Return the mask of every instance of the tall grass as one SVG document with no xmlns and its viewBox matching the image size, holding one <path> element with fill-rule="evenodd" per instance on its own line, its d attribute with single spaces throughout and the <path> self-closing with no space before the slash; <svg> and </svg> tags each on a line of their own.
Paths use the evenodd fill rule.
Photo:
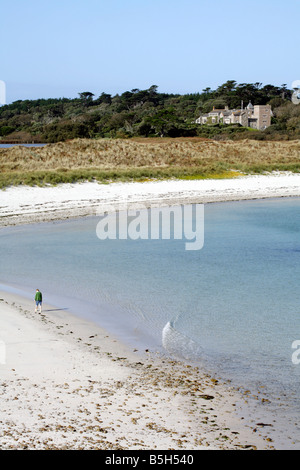
<svg viewBox="0 0 300 470">
<path fill-rule="evenodd" d="M 13 147 L 9 149 L 0 149 L 0 188 L 12 185 L 38 185 L 66 183 L 95 180 L 101 182 L 137 180 L 144 180 L 150 178 L 215 178 L 235 176 L 242 173 L 262 173 L 276 170 L 300 172 L 300 141 L 276 142 L 261 142 L 249 140 L 221 142 L 190 138 L 192 139 L 148 139 L 141 140 L 101 139 L 97 140 L 79 139 L 63 143 L 52 144 L 39 148 Z"/>
</svg>

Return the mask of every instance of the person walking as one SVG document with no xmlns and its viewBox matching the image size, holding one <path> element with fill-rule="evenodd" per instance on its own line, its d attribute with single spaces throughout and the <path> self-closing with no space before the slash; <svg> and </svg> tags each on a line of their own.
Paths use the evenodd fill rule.
<svg viewBox="0 0 300 470">
<path fill-rule="evenodd" d="M 39 307 L 39 312 L 41 315 L 42 309 L 42 293 L 38 290 L 40 289 L 36 289 L 35 300 L 36 307 L 35 308 L 35 313 L 37 313 Z"/>
</svg>

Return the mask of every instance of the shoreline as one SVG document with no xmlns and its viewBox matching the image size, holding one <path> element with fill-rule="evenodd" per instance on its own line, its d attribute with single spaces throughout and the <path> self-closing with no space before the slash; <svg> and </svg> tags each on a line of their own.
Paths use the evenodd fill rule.
<svg viewBox="0 0 300 470">
<path fill-rule="evenodd" d="M 2 405 L 0 435 L 0 450 L 17 449 L 45 449 L 154 450 L 207 450 L 252 449 L 267 450 L 273 448 L 272 439 L 263 428 L 247 426 L 235 413 L 240 397 L 234 389 L 221 383 L 202 370 L 174 359 L 160 357 L 154 352 L 133 350 L 121 343 L 97 325 L 50 305 L 44 305 L 42 314 L 35 314 L 32 300 L 0 290 L 1 320 L 1 341 L 6 347 L 5 364 L 0 363 Z"/>
<path fill-rule="evenodd" d="M 203 180 L 158 180 L 145 182 L 117 183 L 102 184 L 94 182 L 67 184 L 60 184 L 56 186 L 34 187 L 23 186 L 11 187 L 0 191 L 0 228 L 5 226 L 44 222 L 97 215 L 107 210 L 127 208 L 129 204 L 136 209 L 184 204 L 194 204 L 258 199 L 282 197 L 300 197 L 300 174 L 275 172 L 271 174 L 237 177 L 233 179 Z"/>
<path fill-rule="evenodd" d="M 1 339 L 6 345 L 6 364 L 0 364 L 2 379 L 1 393 L 7 411 L 1 414 L 0 449 L 28 448 L 41 449 L 160 449 L 273 449 L 275 429 L 246 424 L 236 413 L 243 397 L 229 385 L 221 384 L 204 371 L 175 359 L 160 358 L 155 352 L 134 351 L 93 323 L 51 306 L 44 306 L 43 315 L 34 315 L 33 301 L 1 290 Z M 166 181 L 139 183 L 114 183 L 107 185 L 88 183 L 41 188 L 17 187 L 1 192 L 0 227 L 52 221 L 97 214 L 109 206 L 133 203 L 143 208 L 148 204 L 152 207 L 178 204 L 219 202 L 278 197 L 300 197 L 300 175 L 280 174 L 238 178 L 230 180 Z"/>
</svg>

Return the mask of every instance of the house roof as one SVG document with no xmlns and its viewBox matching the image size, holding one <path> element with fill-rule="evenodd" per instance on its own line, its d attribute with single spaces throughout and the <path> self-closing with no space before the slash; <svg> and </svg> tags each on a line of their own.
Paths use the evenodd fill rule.
<svg viewBox="0 0 300 470">
<path fill-rule="evenodd" d="M 211 111 L 209 112 L 212 113 L 216 112 L 219 113 L 225 111 L 225 108 L 221 109 L 214 109 Z"/>
</svg>

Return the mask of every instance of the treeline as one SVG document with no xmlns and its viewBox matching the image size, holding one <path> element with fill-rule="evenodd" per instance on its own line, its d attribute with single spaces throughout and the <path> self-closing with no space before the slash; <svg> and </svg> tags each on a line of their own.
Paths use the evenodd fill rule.
<svg viewBox="0 0 300 470">
<path fill-rule="evenodd" d="M 279 86 L 244 83 L 240 84 L 230 79 L 215 90 L 206 87 L 201 93 L 177 94 L 159 93 L 156 84 L 145 90 L 134 89 L 114 96 L 103 92 L 98 98 L 91 92 L 80 92 L 78 98 L 67 98 L 28 100 L 19 100 L 7 105 L 0 107 L 0 137 L 7 139 L 23 139 L 47 142 L 56 142 L 76 138 L 98 138 L 102 137 L 115 138 L 146 137 L 187 137 L 200 136 L 218 139 L 237 139 L 246 138 L 266 140 L 284 140 L 300 138 L 300 106 L 294 105 L 291 101 L 292 90 L 287 89 L 286 85 Z M 254 104 L 270 104 L 273 112 L 272 125 L 264 131 L 255 131 L 236 125 L 199 126 L 194 120 L 202 113 L 208 112 L 214 107 L 221 108 L 240 109 L 242 101 L 245 107 L 250 100 Z"/>
</svg>

